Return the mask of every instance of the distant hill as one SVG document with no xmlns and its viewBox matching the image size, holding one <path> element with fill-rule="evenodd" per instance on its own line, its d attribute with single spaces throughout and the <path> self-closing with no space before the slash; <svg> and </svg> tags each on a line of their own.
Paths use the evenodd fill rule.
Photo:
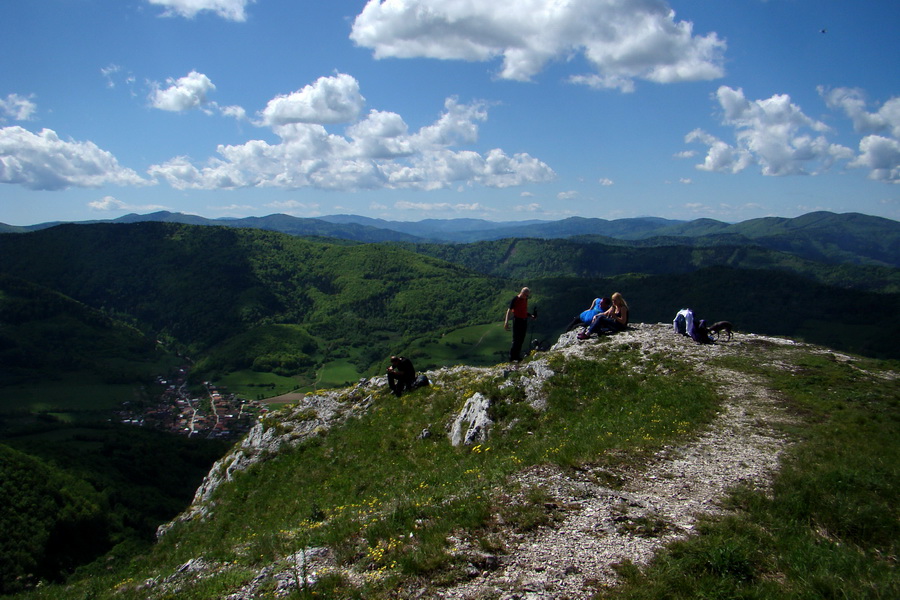
<svg viewBox="0 0 900 600">
<path fill-rule="evenodd" d="M 682 306 L 707 270 L 728 267 L 741 274 L 741 286 L 732 285 L 733 276 L 716 275 L 710 283 L 724 317 L 747 323 L 767 322 L 765 332 L 799 336 L 843 348 L 895 357 L 887 340 L 899 316 L 900 271 L 889 267 L 826 264 L 755 246 L 635 246 L 560 239 L 506 239 L 468 244 L 349 244 L 260 230 L 150 222 L 64 225 L 25 234 L 0 234 L 0 273 L 68 296 L 103 315 L 119 315 L 142 328 L 143 334 L 195 358 L 204 372 L 221 374 L 254 366 L 286 375 L 305 373 L 308 377 L 327 363 L 341 359 L 363 374 L 413 342 L 465 326 L 501 321 L 509 295 L 526 283 L 554 280 L 553 288 L 539 291 L 544 308 L 553 310 L 553 317 L 536 322 L 534 335 L 553 336 L 596 295 L 665 286 L 667 299 L 643 300 L 643 313 L 667 315 Z M 768 325 L 777 300 L 814 288 L 821 299 L 793 308 L 819 324 L 821 332 L 783 317 Z M 773 300 L 743 303 L 750 279 Z M 835 319 L 848 331 L 835 340 L 828 330 Z M 18 333 L 10 353 L 26 346 L 27 335 Z M 860 297 L 860 307 L 854 307 L 853 293 L 882 292 Z M 34 331 L 54 331 L 51 319 Z"/>
<path fill-rule="evenodd" d="M 632 273 L 655 275 L 686 273 L 713 266 L 728 266 L 742 269 L 783 271 L 799 274 L 822 283 L 847 288 L 880 292 L 900 292 L 900 269 L 884 266 L 830 263 L 803 258 L 787 251 L 772 250 L 758 245 L 728 245 L 724 243 L 705 246 L 683 245 L 672 239 L 669 245 L 650 244 L 643 246 L 624 244 L 612 239 L 592 236 L 588 239 L 556 239 L 512 238 L 463 244 L 401 244 L 413 251 L 456 263 L 483 274 L 514 279 L 541 277 L 607 278 Z"/>
<path fill-rule="evenodd" d="M 644 235 L 644 240 L 656 237 L 664 239 L 661 243 L 668 243 L 674 238 L 686 238 L 692 245 L 711 245 L 722 244 L 733 245 L 750 243 L 771 249 L 787 252 L 809 259 L 833 263 L 876 264 L 900 267 L 900 223 L 892 220 L 855 213 L 837 214 L 826 212 L 816 212 L 793 218 L 779 218 L 773 217 L 750 220 L 730 225 L 706 219 L 664 227 L 650 235 Z"/>
<path fill-rule="evenodd" d="M 466 243 L 514 238 L 565 239 L 590 242 L 617 240 L 619 244 L 638 247 L 683 245 L 692 246 L 755 246 L 791 253 L 805 259 L 831 263 L 861 264 L 900 267 L 900 222 L 856 213 L 837 214 L 828 212 L 816 212 L 794 218 L 767 217 L 731 224 L 711 219 L 684 221 L 647 217 L 611 220 L 576 217 L 555 221 L 494 222 L 476 219 L 429 219 L 416 222 L 391 221 L 351 215 L 335 215 L 316 218 L 299 218 L 281 214 L 237 219 L 207 219 L 202 217 L 162 211 L 145 215 L 130 214 L 111 221 L 116 223 L 159 222 L 260 229 L 285 233 L 296 236 L 335 238 L 353 242 Z M 17 233 L 50 228 L 60 223 L 46 223 L 24 227 L 18 227 L 0 224 L 0 232 Z"/>
</svg>

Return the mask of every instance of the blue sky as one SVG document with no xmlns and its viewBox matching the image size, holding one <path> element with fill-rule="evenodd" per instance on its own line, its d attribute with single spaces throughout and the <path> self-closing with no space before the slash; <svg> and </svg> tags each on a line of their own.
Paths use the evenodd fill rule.
<svg viewBox="0 0 900 600">
<path fill-rule="evenodd" d="M 642 216 L 688 219 L 707 217 L 733 222 L 764 216 L 795 216 L 816 210 L 865 213 L 900 220 L 900 2 L 893 0 L 370 0 L 8 0 L 0 11 L 0 222 L 16 225 L 107 218 L 166 210 L 219 218 L 283 213 L 306 217 L 345 213 L 406 221 L 428 218 L 559 219 L 574 215 L 609 219 Z"/>
</svg>

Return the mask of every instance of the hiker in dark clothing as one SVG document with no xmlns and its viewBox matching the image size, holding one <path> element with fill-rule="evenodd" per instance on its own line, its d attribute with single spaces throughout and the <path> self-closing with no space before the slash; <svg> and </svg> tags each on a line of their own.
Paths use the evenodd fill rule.
<svg viewBox="0 0 900 600">
<path fill-rule="evenodd" d="M 536 315 L 528 313 L 528 299 L 530 296 L 530 288 L 524 287 L 511 301 L 504 320 L 504 329 L 509 330 L 510 322 L 510 317 L 512 317 L 512 343 L 509 358 L 511 362 L 517 362 L 521 360 L 521 350 L 527 331 L 527 318 L 536 318 Z"/>
<path fill-rule="evenodd" d="M 410 359 L 399 356 L 391 356 L 390 361 L 391 363 L 387 371 L 388 384 L 392 392 L 399 397 L 404 390 L 412 390 L 416 379 L 416 372 Z"/>
</svg>

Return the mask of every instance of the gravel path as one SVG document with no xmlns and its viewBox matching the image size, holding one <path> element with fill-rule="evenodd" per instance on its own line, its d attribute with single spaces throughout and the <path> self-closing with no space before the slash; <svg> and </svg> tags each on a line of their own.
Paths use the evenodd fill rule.
<svg viewBox="0 0 900 600">
<path fill-rule="evenodd" d="M 713 356 L 752 353 L 755 341 L 764 340 L 766 344 L 795 345 L 789 340 L 737 334 L 731 342 L 705 346 L 673 333 L 670 326 L 640 324 L 611 338 L 608 343 L 640 347 L 645 355 L 660 352 L 677 355 L 696 365 L 699 373 L 716 383 L 724 399 L 720 414 L 704 432 L 685 446 L 661 450 L 640 473 L 615 473 L 625 483 L 614 490 L 596 483 L 609 473 L 561 471 L 545 467 L 524 472 L 520 477 L 522 484 L 542 484 L 554 497 L 554 503 L 564 508 L 562 521 L 513 540 L 507 554 L 499 558 L 499 568 L 476 575 L 461 585 L 441 591 L 439 598 L 469 600 L 495 597 L 501 600 L 588 599 L 599 587 L 613 585 L 617 580 L 611 566 L 626 559 L 638 564 L 647 562 L 663 545 L 689 534 L 700 516 L 720 513 L 719 503 L 728 489 L 746 481 L 765 486 L 778 466 L 780 453 L 789 441 L 777 432 L 777 423 L 789 420 L 770 390 L 753 378 L 727 369 L 710 367 L 706 361 Z M 555 349 L 576 357 L 598 343 L 592 340 L 578 342 L 571 333 L 561 338 Z"/>
</svg>

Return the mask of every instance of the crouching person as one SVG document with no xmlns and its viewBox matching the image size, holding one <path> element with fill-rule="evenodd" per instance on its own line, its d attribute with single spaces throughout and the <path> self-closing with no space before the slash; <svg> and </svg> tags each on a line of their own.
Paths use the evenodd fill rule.
<svg viewBox="0 0 900 600">
<path fill-rule="evenodd" d="M 399 397 L 403 391 L 413 390 L 416 380 L 416 372 L 410 359 L 399 356 L 391 356 L 390 361 L 390 365 L 387 370 L 387 374 L 388 384 L 393 394 Z"/>
</svg>

